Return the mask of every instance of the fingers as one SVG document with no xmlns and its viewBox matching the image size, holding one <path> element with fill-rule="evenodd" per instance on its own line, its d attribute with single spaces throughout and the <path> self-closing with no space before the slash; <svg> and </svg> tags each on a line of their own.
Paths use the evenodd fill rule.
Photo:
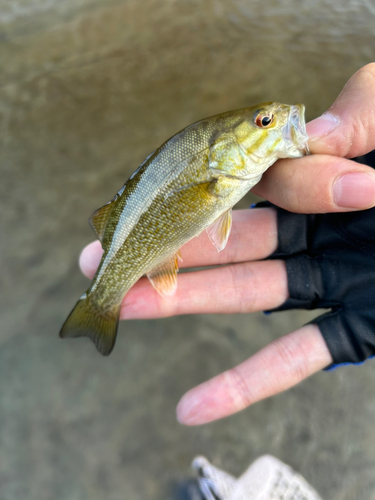
<svg viewBox="0 0 375 500">
<path fill-rule="evenodd" d="M 79 266 L 81 270 L 84 275 L 91 279 L 93 278 L 100 262 L 103 252 L 100 241 L 96 240 L 85 247 L 82 251 L 79 258 Z"/>
<path fill-rule="evenodd" d="M 288 296 L 286 267 L 283 261 L 275 260 L 264 262 L 248 262 L 202 271 L 187 273 L 183 273 L 178 276 L 178 286 L 175 295 L 169 298 L 163 298 L 154 290 L 147 278 L 143 278 L 128 292 L 123 301 L 120 315 L 120 319 L 146 319 L 185 314 L 216 313 L 233 313 L 250 312 L 275 308 L 284 303 Z"/>
<path fill-rule="evenodd" d="M 232 233 L 226 249 L 218 253 L 205 233 L 192 240 L 182 248 L 182 267 L 194 267 L 227 264 L 231 262 L 241 262 L 241 263 L 209 270 L 179 274 L 176 294 L 170 298 L 162 298 L 152 287 L 146 278 L 142 278 L 125 296 L 121 310 L 120 319 L 156 318 L 181 314 L 250 312 L 278 307 L 285 301 L 288 295 L 285 264 L 281 261 L 257 262 L 246 262 L 252 259 L 262 259 L 273 252 L 277 245 L 277 227 L 275 210 L 269 209 L 258 209 L 256 210 L 243 210 L 233 212 L 233 224 Z M 85 248 L 80 255 L 80 268 L 89 277 L 93 277 L 103 252 L 100 243 L 96 241 Z"/>
<path fill-rule="evenodd" d="M 373 207 L 375 203 L 375 171 L 369 167 L 344 158 L 327 155 L 311 155 L 299 159 L 279 161 L 266 172 L 259 183 L 253 188 L 253 192 L 267 199 L 273 203 L 291 212 L 304 213 L 317 213 L 340 212 L 355 210 L 361 210 Z"/>
<path fill-rule="evenodd" d="M 320 332 L 316 325 L 307 325 L 273 342 L 243 363 L 232 369 L 227 371 L 192 389 L 183 396 L 177 407 L 177 417 L 180 422 L 186 425 L 200 425 L 235 413 L 258 401 L 283 391 L 295 385 L 309 376 L 332 363 L 332 358 Z"/>
<path fill-rule="evenodd" d="M 198 237 L 187 243 L 181 250 L 183 261 L 180 268 L 216 265 L 262 259 L 274 252 L 277 246 L 277 231 L 276 212 L 271 209 L 259 209 L 255 210 L 239 210 L 233 212 L 233 222 L 231 234 L 226 248 L 219 254 L 204 232 Z M 99 240 L 84 248 L 81 254 L 79 262 L 82 272 L 89 278 L 93 277 L 99 264 L 103 252 Z"/>
<path fill-rule="evenodd" d="M 307 124 L 307 132 L 310 138 L 309 145 L 312 153 L 327 154 L 350 158 L 363 155 L 375 149 L 375 62 L 363 67 L 351 77 L 330 109 L 320 117 Z"/>
</svg>

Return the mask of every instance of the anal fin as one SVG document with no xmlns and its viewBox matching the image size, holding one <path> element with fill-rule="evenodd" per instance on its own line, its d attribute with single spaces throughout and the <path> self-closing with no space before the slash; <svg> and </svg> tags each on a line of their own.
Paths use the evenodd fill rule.
<svg viewBox="0 0 375 500">
<path fill-rule="evenodd" d="M 231 208 L 223 214 L 212 224 L 206 229 L 207 234 L 209 238 L 216 248 L 218 252 L 222 251 L 225 247 L 227 243 L 230 234 L 232 223 Z"/>
<path fill-rule="evenodd" d="M 147 275 L 152 285 L 159 294 L 164 297 L 169 297 L 175 294 L 177 287 L 178 260 L 182 260 L 181 255 L 179 250 L 177 253 L 169 257 L 164 261 L 156 267 L 150 271 Z"/>
</svg>

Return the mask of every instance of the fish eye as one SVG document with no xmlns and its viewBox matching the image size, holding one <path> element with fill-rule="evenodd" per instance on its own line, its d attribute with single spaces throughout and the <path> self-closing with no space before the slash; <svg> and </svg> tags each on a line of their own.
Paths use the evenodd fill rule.
<svg viewBox="0 0 375 500">
<path fill-rule="evenodd" d="M 274 120 L 274 114 L 270 112 L 266 112 L 257 110 L 255 113 L 253 119 L 254 124 L 259 127 L 262 128 L 267 128 L 271 126 Z"/>
</svg>

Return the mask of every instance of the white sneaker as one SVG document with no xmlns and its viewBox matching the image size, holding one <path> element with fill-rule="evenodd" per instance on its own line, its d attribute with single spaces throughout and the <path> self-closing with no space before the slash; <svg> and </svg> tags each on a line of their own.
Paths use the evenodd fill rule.
<svg viewBox="0 0 375 500">
<path fill-rule="evenodd" d="M 192 467 L 197 473 L 200 488 L 205 500 L 322 500 L 315 490 L 297 473 L 291 468 L 273 456 L 264 455 L 251 464 L 244 474 L 237 479 L 229 474 L 211 465 L 205 457 L 198 457 L 192 462 Z"/>
</svg>

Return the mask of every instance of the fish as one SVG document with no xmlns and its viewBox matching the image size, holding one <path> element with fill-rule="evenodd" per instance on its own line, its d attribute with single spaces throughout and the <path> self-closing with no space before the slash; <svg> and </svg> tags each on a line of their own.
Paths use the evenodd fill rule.
<svg viewBox="0 0 375 500">
<path fill-rule="evenodd" d="M 206 230 L 209 238 L 219 252 L 227 245 L 232 223 L 232 208 L 261 178 L 263 173 L 279 158 L 296 158 L 309 154 L 303 104 L 291 105 L 269 102 L 245 108 L 226 112 L 195 122 L 174 135 L 149 155 L 110 201 L 91 216 L 90 223 L 104 250 L 100 264 L 89 288 L 80 298 L 60 331 L 60 338 L 85 337 L 91 339 L 100 353 L 107 357 L 115 345 L 122 300 L 128 291 L 145 274 L 157 292 L 164 297 L 171 297 L 176 291 L 181 246 Z"/>
</svg>

